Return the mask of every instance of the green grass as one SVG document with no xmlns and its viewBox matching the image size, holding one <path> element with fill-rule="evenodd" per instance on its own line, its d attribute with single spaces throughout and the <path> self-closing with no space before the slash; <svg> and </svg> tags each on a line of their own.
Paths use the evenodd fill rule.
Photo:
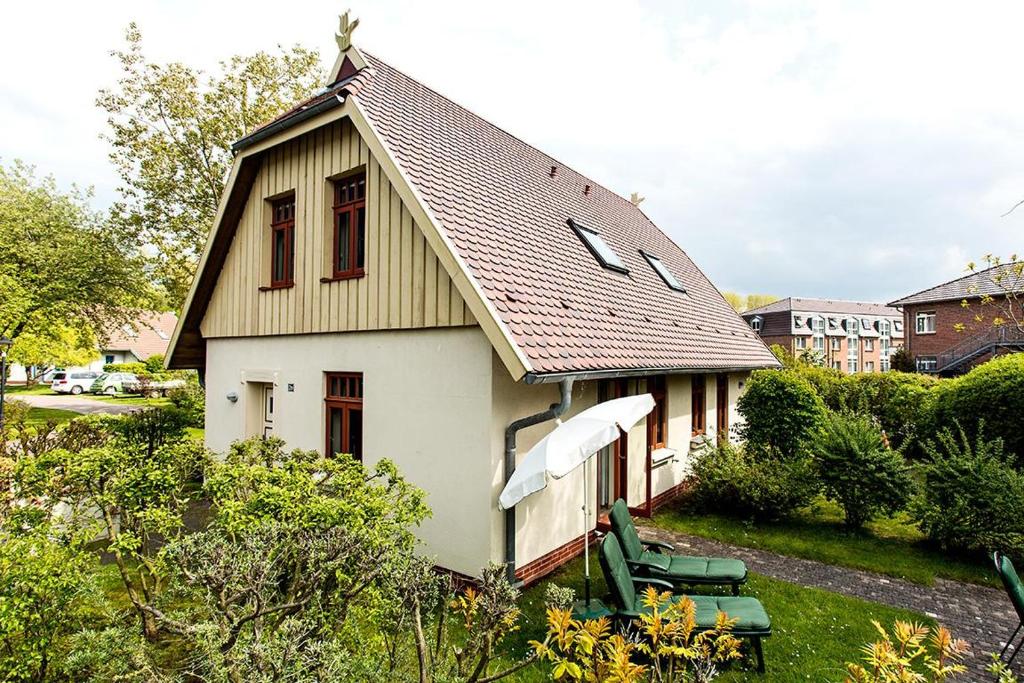
<svg viewBox="0 0 1024 683">
<path fill-rule="evenodd" d="M 797 514 L 793 519 L 769 523 L 755 523 L 714 514 L 697 514 L 684 506 L 671 508 L 654 516 L 654 523 L 665 529 L 713 539 L 734 545 L 765 550 L 784 555 L 819 561 L 829 564 L 871 571 L 930 586 L 937 577 L 999 587 L 998 579 L 985 558 L 956 558 L 928 546 L 924 536 L 903 514 L 869 523 L 863 531 L 851 531 L 843 526 L 841 508 L 822 499 Z"/>
<path fill-rule="evenodd" d="M 165 407 L 171 405 L 170 399 L 165 398 L 148 398 L 132 395 L 117 395 L 113 396 L 105 395 L 95 395 L 89 394 L 87 398 L 103 402 L 115 404 L 155 407 Z"/>
<path fill-rule="evenodd" d="M 34 407 L 29 410 L 28 424 L 42 424 L 54 419 L 57 423 L 63 423 L 80 416 L 80 413 L 68 410 L 49 408 L 40 408 Z"/>
<path fill-rule="evenodd" d="M 726 682 L 760 680 L 779 682 L 844 680 L 844 663 L 857 660 L 861 646 L 876 639 L 877 633 L 871 623 L 873 619 L 889 626 L 896 618 L 931 624 L 931 620 L 919 614 L 758 575 L 752 575 L 742 594 L 756 597 L 763 603 L 773 621 L 773 635 L 764 641 L 767 674 L 762 678 L 753 673 L 752 664 L 735 665 L 718 680 Z M 527 652 L 529 639 L 542 639 L 545 631 L 544 591 L 549 582 L 574 588 L 581 597 L 583 592 L 583 562 L 580 558 L 562 567 L 554 574 L 525 592 L 520 602 L 523 612 L 521 630 L 512 637 L 518 655 Z M 521 683 L 538 683 L 549 680 L 545 666 L 533 665 L 512 679 Z M 592 561 L 594 596 L 604 596 L 606 588 L 595 556 Z"/>
<path fill-rule="evenodd" d="M 6 385 L 5 393 L 13 396 L 20 395 L 55 395 L 48 384 L 37 384 L 32 386 L 24 385 Z"/>
</svg>

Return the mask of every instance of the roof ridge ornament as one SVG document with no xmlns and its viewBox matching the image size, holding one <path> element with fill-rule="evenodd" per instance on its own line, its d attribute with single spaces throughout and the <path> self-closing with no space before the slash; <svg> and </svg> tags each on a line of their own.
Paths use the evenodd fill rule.
<svg viewBox="0 0 1024 683">
<path fill-rule="evenodd" d="M 352 34 L 359 24 L 359 18 L 350 21 L 349 16 L 350 10 L 347 10 L 339 16 L 339 29 L 336 33 L 336 40 L 339 48 L 343 53 L 352 47 Z"/>
</svg>

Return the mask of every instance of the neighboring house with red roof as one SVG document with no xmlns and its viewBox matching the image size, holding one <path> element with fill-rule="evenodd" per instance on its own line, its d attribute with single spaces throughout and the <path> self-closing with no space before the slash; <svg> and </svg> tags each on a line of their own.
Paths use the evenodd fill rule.
<svg viewBox="0 0 1024 683">
<path fill-rule="evenodd" d="M 1019 262 L 992 266 L 920 291 L 893 301 L 888 305 L 901 308 L 907 331 L 907 352 L 914 361 L 919 372 L 949 376 L 963 373 L 995 356 L 1024 350 L 1024 333 L 1013 320 L 1024 320 L 1021 302 L 1024 298 L 1024 276 Z M 992 325 L 995 317 L 1005 317 L 1006 325 Z M 1007 292 L 1017 292 L 1017 297 L 1007 297 Z"/>
<path fill-rule="evenodd" d="M 788 297 L 742 313 L 743 318 L 768 346 L 778 344 L 796 357 L 806 354 L 819 357 L 825 365 L 847 374 L 884 372 L 890 370 L 890 354 L 903 345 L 904 329 L 902 314 L 898 309 L 878 303 L 792 297 Z"/>
<path fill-rule="evenodd" d="M 778 366 L 770 352 L 683 251 L 630 202 L 370 55 L 348 45 L 339 53 L 329 85 L 317 96 L 234 144 L 236 156 L 217 217 L 169 353 L 170 368 L 198 368 L 207 387 L 206 443 L 218 452 L 247 435 L 275 434 L 292 447 L 352 453 L 368 464 L 390 457 L 409 480 L 426 490 L 433 515 L 417 532 L 439 565 L 472 576 L 489 562 L 508 562 L 521 580 L 534 580 L 583 549 L 578 509 L 583 470 L 563 478 L 504 514 L 496 500 L 518 457 L 505 446 L 509 436 L 521 456 L 555 425 L 551 420 L 517 431 L 509 425 L 561 402 L 568 417 L 607 398 L 651 391 L 658 404 L 651 417 L 597 457 L 588 474 L 602 510 L 620 496 L 640 515 L 682 490 L 694 437 L 727 435 L 738 420 L 734 405 L 752 369 Z"/>
</svg>

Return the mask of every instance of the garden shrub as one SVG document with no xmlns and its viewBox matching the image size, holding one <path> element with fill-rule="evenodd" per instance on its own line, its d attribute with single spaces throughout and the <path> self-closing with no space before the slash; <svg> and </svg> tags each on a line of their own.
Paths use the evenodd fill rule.
<svg viewBox="0 0 1024 683">
<path fill-rule="evenodd" d="M 917 681 L 921 683 L 939 683 L 950 680 L 967 671 L 963 661 L 970 651 L 970 646 L 966 641 L 954 638 L 945 627 L 939 626 L 934 629 L 919 624 L 896 620 L 891 635 L 877 621 L 873 622 L 880 635 L 880 639 L 861 648 L 863 663 L 847 663 L 847 683 L 902 683 L 906 681 Z"/>
<path fill-rule="evenodd" d="M 924 445 L 930 461 L 924 468 L 923 494 L 914 502 L 912 513 L 924 533 L 946 548 L 972 552 L 999 550 L 1019 560 L 1024 558 L 1024 475 L 1014 465 L 1012 456 L 1006 453 L 1001 438 L 986 438 L 984 425 L 977 426 L 973 437 L 957 425 L 957 430 L 943 429 L 935 440 L 930 440 Z"/>
<path fill-rule="evenodd" d="M 1024 413 L 1024 354 L 1015 354 L 998 358 L 982 364 L 960 377 L 939 382 L 931 393 L 924 422 L 925 435 L 933 438 L 944 428 L 958 421 L 971 436 L 977 436 L 976 426 L 984 419 L 988 436 L 1002 438 L 1007 452 L 1016 456 L 1018 464 L 1024 463 L 1024 432 L 1021 428 L 1021 417 Z"/>
<path fill-rule="evenodd" d="M 909 501 L 912 491 L 912 483 L 906 463 L 901 453 L 890 448 L 882 432 L 872 418 L 862 415 L 832 412 L 826 418 L 813 446 L 819 476 L 827 497 L 835 501 L 844 509 L 846 525 L 858 528 L 879 514 L 892 514 L 903 508 Z"/>
<path fill-rule="evenodd" d="M 764 453 L 771 453 L 785 457 L 797 455 L 807 443 L 808 439 L 818 428 L 824 412 L 824 406 L 811 384 L 804 378 L 791 372 L 776 370 L 759 370 L 752 374 L 744 392 L 738 400 L 737 406 L 745 421 L 740 428 L 740 434 L 751 447 Z"/>
<path fill-rule="evenodd" d="M 912 457 L 920 455 L 917 438 L 919 426 L 926 415 L 930 392 L 941 381 L 929 375 L 889 371 L 885 373 L 866 373 L 843 377 L 843 407 L 861 414 L 873 416 L 894 444 Z"/>
<path fill-rule="evenodd" d="M 146 364 L 141 362 L 131 362 L 127 363 L 108 363 L 103 366 L 103 371 L 109 373 L 121 373 L 144 374 L 147 372 Z"/>
<path fill-rule="evenodd" d="M 205 415 L 205 390 L 196 382 L 189 382 L 185 386 L 168 391 L 168 399 L 185 417 L 188 427 L 203 428 Z"/>
<path fill-rule="evenodd" d="M 723 442 L 718 447 L 708 450 L 696 459 L 692 468 L 696 481 L 690 500 L 703 511 L 715 511 L 731 515 L 762 520 L 770 520 L 783 517 L 810 503 L 820 490 L 813 463 L 808 457 L 794 456 L 783 458 L 759 457 L 755 452 Z"/>
</svg>

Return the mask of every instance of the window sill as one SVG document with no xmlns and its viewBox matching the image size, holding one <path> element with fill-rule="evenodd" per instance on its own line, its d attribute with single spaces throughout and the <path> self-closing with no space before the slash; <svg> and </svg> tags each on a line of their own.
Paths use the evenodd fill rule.
<svg viewBox="0 0 1024 683">
<path fill-rule="evenodd" d="M 934 331 L 917 331 L 919 332 L 914 333 L 920 336 L 925 335 L 933 335 L 937 333 Z"/>
<path fill-rule="evenodd" d="M 260 286 L 259 289 L 260 292 L 271 291 L 291 288 L 295 286 L 294 282 L 286 283 L 274 285 L 266 286 Z"/>
<path fill-rule="evenodd" d="M 659 448 L 651 451 L 651 455 L 652 469 L 666 464 L 674 460 L 677 453 L 675 449 L 667 448 Z"/>
<path fill-rule="evenodd" d="M 320 277 L 320 283 L 324 284 L 339 281 L 357 279 L 365 277 L 365 272 L 363 269 L 352 274 L 338 275 L 331 277 Z"/>
</svg>

